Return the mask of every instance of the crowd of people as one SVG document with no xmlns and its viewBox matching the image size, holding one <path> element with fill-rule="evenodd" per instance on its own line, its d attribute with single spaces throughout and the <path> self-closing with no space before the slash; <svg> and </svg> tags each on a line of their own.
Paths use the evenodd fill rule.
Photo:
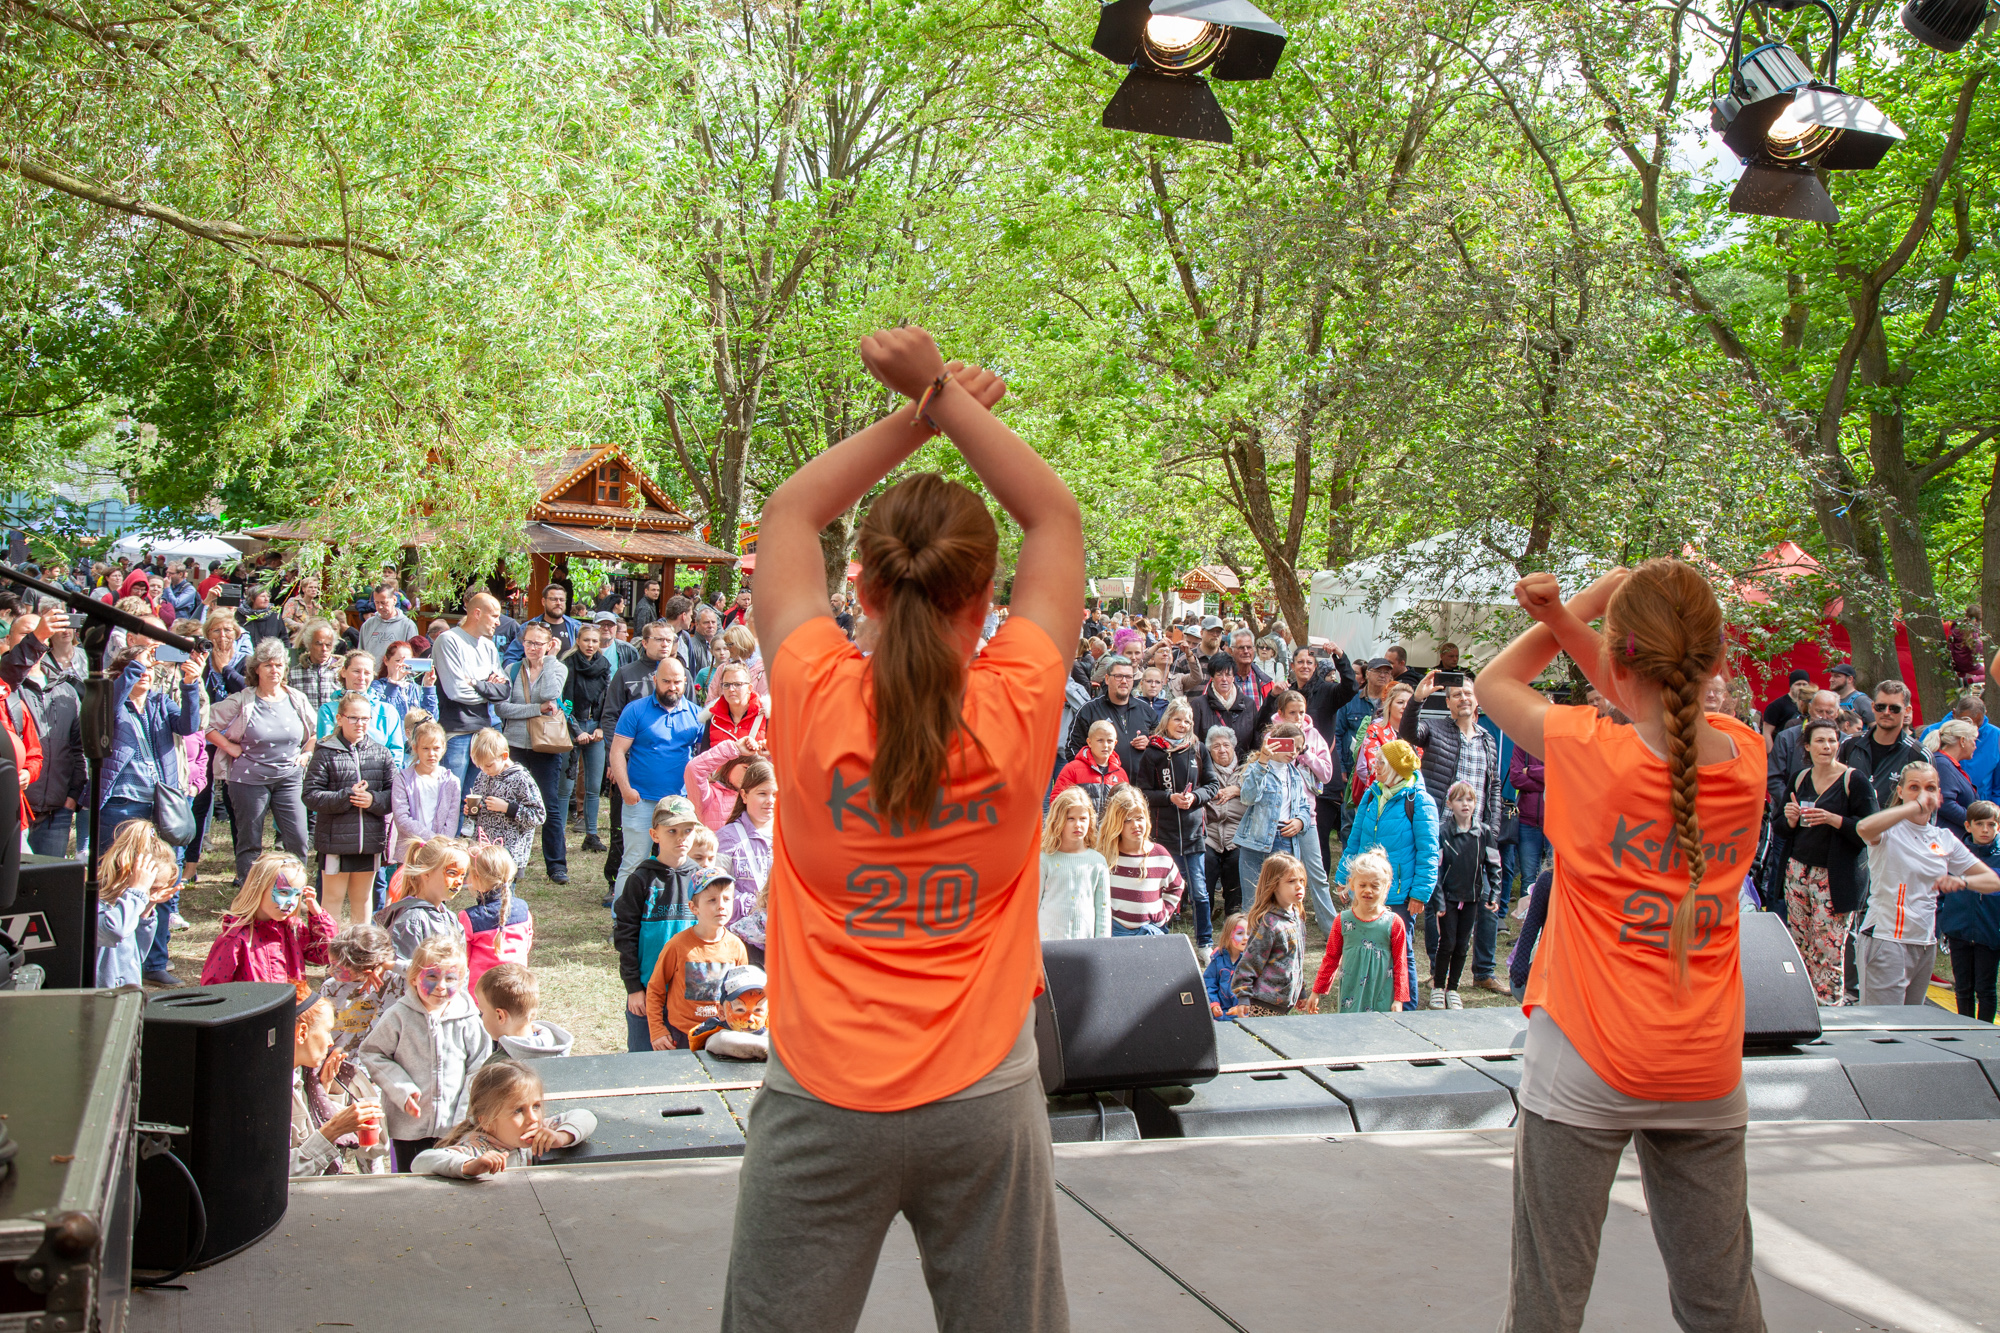
<svg viewBox="0 0 2000 1333">
<path fill-rule="evenodd" d="M 1479 710 L 1474 677 L 1453 643 L 1441 644 L 1435 668 L 1412 667 L 1402 644 L 1365 658 L 1320 642 L 1296 645 L 1242 622 L 1200 615 L 1165 621 L 1092 607 L 1071 669 L 1062 736 L 1043 834 L 1042 929 L 1047 937 L 1158 934 L 1183 919 L 1208 977 L 1215 1016 L 1315 1008 L 1347 956 L 1355 977 L 1381 960 L 1383 984 L 1352 984 L 1341 991 L 1343 1008 L 1462 1007 L 1464 985 L 1510 994 L 1497 954 L 1501 922 L 1521 887 L 1535 882 L 1543 861 L 1541 762 L 1513 745 Z M 1301 945 L 1307 908 L 1334 964 L 1307 987 Z"/>
</svg>

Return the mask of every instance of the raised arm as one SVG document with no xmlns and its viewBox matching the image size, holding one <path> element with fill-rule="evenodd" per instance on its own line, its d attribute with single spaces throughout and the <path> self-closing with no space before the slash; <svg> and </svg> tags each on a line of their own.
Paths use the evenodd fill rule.
<svg viewBox="0 0 2000 1333">
<path fill-rule="evenodd" d="M 1602 639 L 1587 623 L 1600 617 L 1628 572 L 1620 567 L 1604 575 L 1568 603 L 1561 602 L 1559 586 L 1551 574 L 1533 574 L 1521 580 L 1514 591 L 1518 602 L 1538 623 L 1510 643 L 1478 677 L 1479 704 L 1514 743 L 1539 759 L 1545 755 L 1543 724 L 1550 702 L 1530 684 L 1562 650 L 1568 652 L 1598 689 L 1616 701 L 1620 699 L 1604 656 Z"/>
<path fill-rule="evenodd" d="M 929 334 L 916 327 L 874 333 L 860 345 L 864 363 L 878 380 L 914 401 L 949 370 L 951 377 L 926 405 L 925 415 L 950 437 L 988 489 L 1022 528 L 1024 536 L 1015 576 L 1013 612 L 1035 621 L 1060 645 L 1074 636 L 1081 617 L 1083 558 L 1080 512 L 1073 496 L 1043 460 L 989 412 L 1005 391 L 1000 379 L 979 368 L 944 364 Z M 904 406 L 807 463 L 773 493 L 763 510 L 759 535 L 758 623 L 769 656 L 799 624 L 830 613 L 819 532 L 916 451 L 928 435 L 912 407 Z"/>
</svg>

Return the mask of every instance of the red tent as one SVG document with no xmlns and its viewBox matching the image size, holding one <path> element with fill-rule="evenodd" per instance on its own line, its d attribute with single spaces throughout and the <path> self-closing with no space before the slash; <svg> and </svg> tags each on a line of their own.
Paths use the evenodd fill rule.
<svg viewBox="0 0 2000 1333">
<path fill-rule="evenodd" d="M 1733 626 L 1729 633 L 1736 646 L 1731 669 L 1749 680 L 1753 698 L 1761 705 L 1784 693 L 1792 670 L 1807 670 L 1816 684 L 1824 686 L 1829 658 L 1818 641 L 1804 640 L 1777 654 L 1759 659 L 1749 656 L 1745 634 Z M 1769 552 L 1761 565 L 1734 585 L 1738 599 L 1753 604 L 1773 602 L 1768 586 L 1819 573 L 1821 566 L 1811 555 L 1789 540 Z M 1846 628 L 1837 621 L 1844 602 L 1837 596 L 1823 605 L 1820 621 L 1822 638 L 1833 646 L 1833 660 L 1851 660 L 1851 640 Z M 1910 685 L 1914 725 L 1923 725 L 1923 706 L 1916 693 L 1911 645 L 1906 627 L 1899 618 L 1895 627 L 1895 641 L 1900 677 Z M 1875 681 L 1857 681 L 1857 688 L 1872 692 Z"/>
</svg>

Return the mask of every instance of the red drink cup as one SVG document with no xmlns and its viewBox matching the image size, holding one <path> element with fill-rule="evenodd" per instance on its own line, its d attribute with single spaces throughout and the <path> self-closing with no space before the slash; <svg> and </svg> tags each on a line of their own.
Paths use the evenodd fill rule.
<svg viewBox="0 0 2000 1333">
<path fill-rule="evenodd" d="M 358 1128 L 357 1137 L 359 1145 L 363 1147 L 377 1146 L 380 1142 L 380 1129 L 378 1124 L 366 1117 L 366 1111 L 373 1108 L 376 1104 L 363 1104 L 364 1118 Z"/>
</svg>

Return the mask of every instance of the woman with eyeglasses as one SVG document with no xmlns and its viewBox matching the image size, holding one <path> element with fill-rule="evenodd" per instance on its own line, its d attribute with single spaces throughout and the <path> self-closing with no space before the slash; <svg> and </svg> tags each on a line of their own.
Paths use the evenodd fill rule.
<svg viewBox="0 0 2000 1333">
<path fill-rule="evenodd" d="M 566 825 L 571 795 L 580 781 L 583 794 L 584 851 L 603 852 L 607 847 L 598 834 L 599 805 L 608 749 L 602 719 L 607 686 L 617 666 L 607 648 L 606 628 L 592 622 L 579 628 L 575 647 L 560 659 L 567 671 L 562 699 L 569 708 L 574 733 L 571 762 L 563 767 L 557 798 L 557 807 L 550 816 Z"/>
<path fill-rule="evenodd" d="M 716 667 L 717 678 L 716 697 L 703 712 L 708 726 L 705 747 L 712 747 L 726 741 L 737 741 L 742 753 L 756 755 L 768 748 L 768 719 L 762 701 L 755 691 L 751 669 L 739 660 Z"/>
<path fill-rule="evenodd" d="M 405 737 L 405 748 L 397 754 L 399 765 L 405 766 L 414 759 L 414 745 L 409 735 L 408 713 L 414 708 L 435 720 L 438 707 L 434 673 L 426 672 L 422 679 L 410 675 L 408 665 L 416 654 L 415 646 L 407 640 L 397 640 L 384 649 L 379 675 L 366 686 L 370 697 L 395 715 Z"/>
</svg>

